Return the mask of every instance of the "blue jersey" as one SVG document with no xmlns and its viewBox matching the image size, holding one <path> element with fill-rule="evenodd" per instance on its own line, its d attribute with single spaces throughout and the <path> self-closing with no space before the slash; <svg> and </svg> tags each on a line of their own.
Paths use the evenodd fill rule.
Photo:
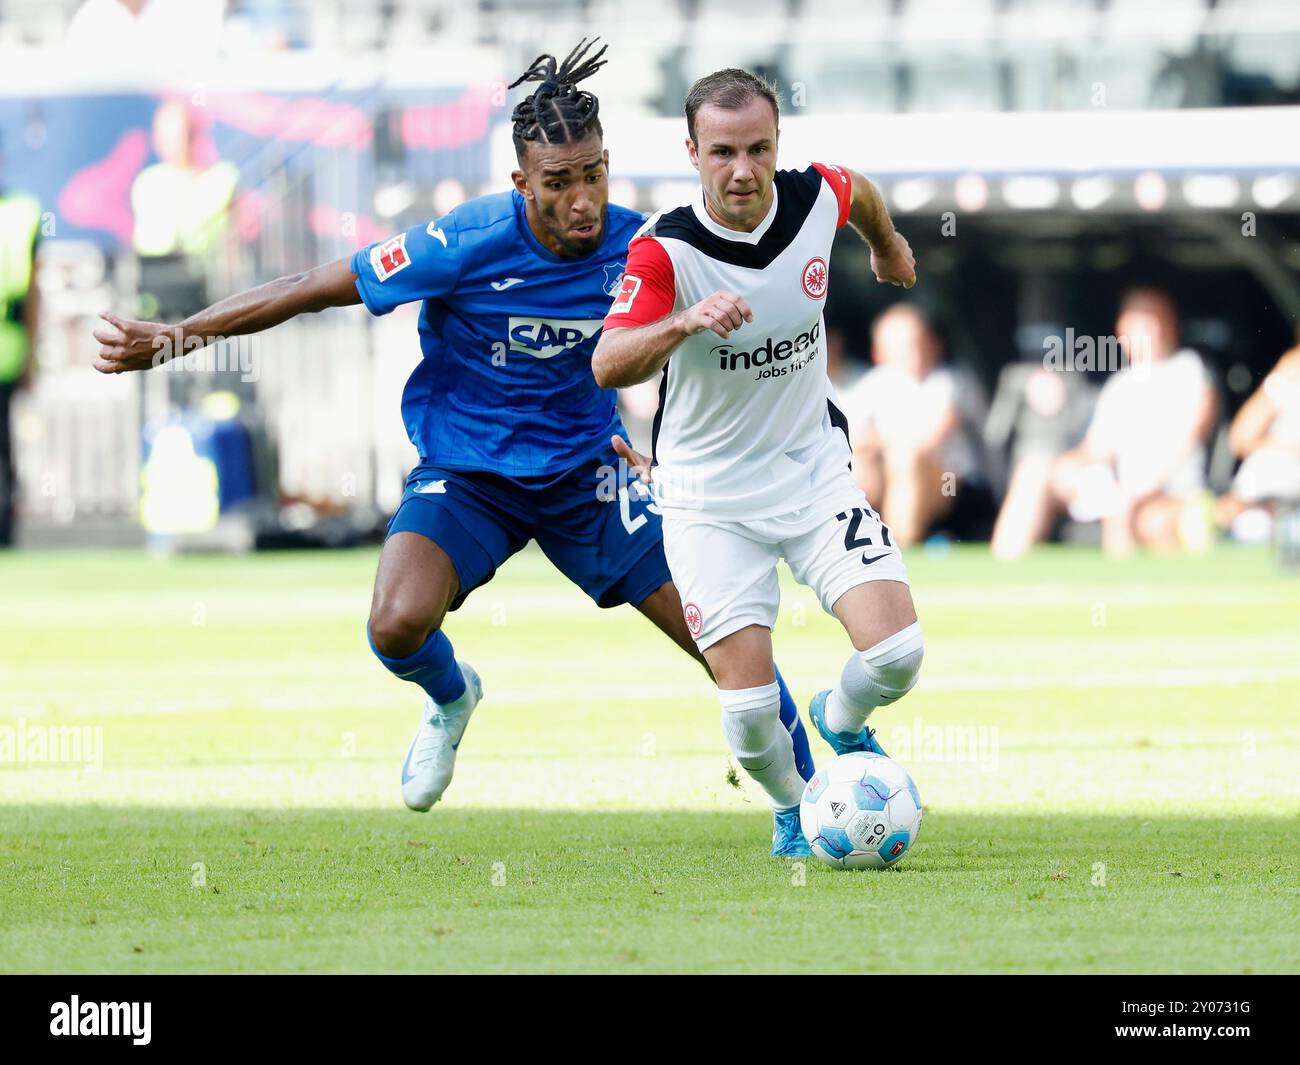
<svg viewBox="0 0 1300 1065">
<path fill-rule="evenodd" d="M 543 247 L 528 228 L 523 195 L 514 191 L 472 199 L 443 217 L 356 252 L 351 262 L 363 303 L 375 315 L 387 314 L 400 304 L 422 300 L 418 329 L 423 357 L 406 384 L 402 403 L 403 423 L 423 462 L 460 470 L 487 471 L 515 478 L 555 475 L 571 470 L 607 446 L 610 435 L 620 428 L 614 391 L 597 386 L 590 367 L 592 353 L 625 266 L 628 242 L 645 220 L 640 213 L 610 204 L 603 242 L 595 252 L 580 258 L 561 258 Z"/>
</svg>

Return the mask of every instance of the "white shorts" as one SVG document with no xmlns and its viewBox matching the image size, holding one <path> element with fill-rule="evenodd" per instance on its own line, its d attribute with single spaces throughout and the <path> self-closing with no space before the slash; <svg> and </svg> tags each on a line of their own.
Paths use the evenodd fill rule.
<svg viewBox="0 0 1300 1065">
<path fill-rule="evenodd" d="M 1288 450 L 1273 446 L 1266 446 L 1253 452 L 1244 459 L 1233 481 L 1231 495 L 1244 502 L 1255 503 L 1267 500 L 1289 501 L 1300 500 L 1300 456 Z"/>
<path fill-rule="evenodd" d="M 878 515 L 844 469 L 843 484 L 817 502 L 776 517 L 741 522 L 664 515 L 663 532 L 667 560 L 682 601 L 687 626 L 701 651 L 751 624 L 774 628 L 779 608 L 778 560 L 784 557 L 796 580 L 814 591 L 828 614 L 842 594 L 861 584 L 882 579 L 908 583 L 901 554 Z"/>
<path fill-rule="evenodd" d="M 1105 463 L 1094 463 L 1082 467 L 1076 480 L 1074 494 L 1067 508 L 1072 520 L 1083 523 L 1097 521 L 1119 514 L 1122 510 L 1126 500 L 1137 494 L 1131 482 L 1126 484 L 1117 477 L 1113 467 Z M 1203 487 L 1203 480 L 1195 463 L 1181 463 L 1177 469 L 1161 482 L 1151 486 L 1166 496 L 1177 499 L 1185 499 L 1198 493 Z"/>
</svg>

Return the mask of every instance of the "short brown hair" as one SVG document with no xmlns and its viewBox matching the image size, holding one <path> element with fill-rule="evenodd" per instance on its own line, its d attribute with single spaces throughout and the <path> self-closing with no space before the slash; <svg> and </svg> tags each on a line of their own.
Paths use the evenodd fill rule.
<svg viewBox="0 0 1300 1065">
<path fill-rule="evenodd" d="M 779 93 L 775 86 L 764 79 L 738 68 L 727 68 L 702 77 L 694 82 L 687 94 L 685 102 L 685 111 L 690 139 L 696 141 L 695 120 L 698 110 L 707 103 L 727 110 L 738 110 L 745 107 L 752 99 L 760 97 L 766 99 L 771 105 L 775 116 L 779 122 Z"/>
</svg>

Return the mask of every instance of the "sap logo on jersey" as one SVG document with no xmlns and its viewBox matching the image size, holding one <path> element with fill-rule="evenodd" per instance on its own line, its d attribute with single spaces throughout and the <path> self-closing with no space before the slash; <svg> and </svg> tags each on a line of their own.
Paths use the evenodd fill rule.
<svg viewBox="0 0 1300 1065">
<path fill-rule="evenodd" d="M 715 346 L 711 351 L 719 358 L 719 368 L 724 371 L 747 370 L 785 361 L 815 346 L 820 336 L 820 321 L 809 331 L 801 334 L 793 340 L 782 340 L 774 344 L 771 336 L 750 351 L 739 351 L 728 345 Z"/>
<path fill-rule="evenodd" d="M 539 359 L 548 359 L 571 350 L 594 337 L 604 323 L 601 319 L 585 320 L 553 320 L 533 318 L 511 317 L 509 321 L 510 350 L 528 354 Z"/>
</svg>

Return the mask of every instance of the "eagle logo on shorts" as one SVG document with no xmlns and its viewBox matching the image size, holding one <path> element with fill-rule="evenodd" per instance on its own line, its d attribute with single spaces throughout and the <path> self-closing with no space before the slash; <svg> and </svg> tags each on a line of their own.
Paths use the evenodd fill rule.
<svg viewBox="0 0 1300 1065">
<path fill-rule="evenodd" d="M 688 602 L 684 606 L 684 617 L 690 634 L 694 637 L 698 637 L 702 629 L 702 614 L 698 607 L 693 603 Z"/>
</svg>

